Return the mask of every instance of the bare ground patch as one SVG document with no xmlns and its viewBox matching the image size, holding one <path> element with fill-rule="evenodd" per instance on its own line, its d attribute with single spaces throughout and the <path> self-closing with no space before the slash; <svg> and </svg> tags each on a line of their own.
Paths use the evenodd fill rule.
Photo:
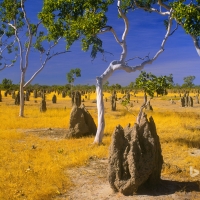
<svg viewBox="0 0 200 200">
<path fill-rule="evenodd" d="M 26 134 L 31 134 L 39 136 L 37 137 L 52 139 L 56 140 L 63 139 L 64 139 L 67 133 L 68 133 L 68 129 L 60 128 L 42 128 L 38 129 L 25 129 L 25 130 L 23 129 L 17 130 Z"/>
<path fill-rule="evenodd" d="M 69 200 L 81 199 L 82 200 L 98 200 L 96 199 L 105 200 L 117 200 L 115 199 L 124 200 L 132 199 L 145 200 L 154 199 L 158 200 L 173 199 L 187 200 L 196 199 L 200 199 L 200 195 L 199 186 L 197 182 L 189 182 L 170 180 L 166 177 L 162 177 L 162 179 L 159 186 L 153 191 L 148 188 L 142 187 L 139 191 L 137 195 L 131 196 L 125 196 L 119 193 L 114 193 L 110 187 L 107 179 L 107 175 L 108 159 L 101 159 L 91 158 L 88 165 L 77 168 L 72 168 L 66 172 L 70 177 L 74 185 L 72 189 L 65 194 L 56 197 L 55 199 L 60 200 L 68 199 Z"/>
</svg>

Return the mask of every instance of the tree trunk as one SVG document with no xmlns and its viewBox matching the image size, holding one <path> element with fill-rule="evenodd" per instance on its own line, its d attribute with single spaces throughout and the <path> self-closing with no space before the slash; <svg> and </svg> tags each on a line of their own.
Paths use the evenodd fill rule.
<svg viewBox="0 0 200 200">
<path fill-rule="evenodd" d="M 101 76 L 96 78 L 97 82 L 96 86 L 97 100 L 98 119 L 98 125 L 97 132 L 95 138 L 94 143 L 98 143 L 98 144 L 102 143 L 102 139 L 103 139 L 105 125 L 104 112 L 103 91 L 103 85 L 113 73 L 114 71 L 119 70 L 123 70 L 129 73 L 131 72 L 135 72 L 137 70 L 142 70 L 145 64 L 148 64 L 148 62 L 144 61 L 141 65 L 134 67 L 130 67 L 128 66 L 124 63 L 120 61 L 112 61 L 109 66 L 106 70 Z"/>
<path fill-rule="evenodd" d="M 98 144 L 102 143 L 102 141 L 104 133 L 105 124 L 104 113 L 104 109 L 103 94 L 102 87 L 103 89 L 102 79 L 99 77 L 96 78 L 97 82 L 96 89 L 97 97 L 97 101 L 98 117 L 98 125 L 97 132 L 95 138 L 94 143 L 98 143 Z"/>
<path fill-rule="evenodd" d="M 20 89 L 19 93 L 20 91 L 20 108 L 19 115 L 20 117 L 24 117 L 24 89 L 23 85 L 24 87 L 25 77 L 25 73 L 23 72 L 21 72 L 20 88 Z"/>
</svg>

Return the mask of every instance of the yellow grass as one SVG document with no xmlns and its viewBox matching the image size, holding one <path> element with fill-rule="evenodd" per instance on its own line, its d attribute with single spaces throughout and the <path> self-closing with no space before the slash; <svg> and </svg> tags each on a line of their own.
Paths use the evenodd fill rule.
<svg viewBox="0 0 200 200">
<path fill-rule="evenodd" d="M 117 112 L 110 112 L 110 102 L 105 102 L 105 116 L 106 120 L 105 135 L 102 146 L 92 144 L 94 138 L 90 137 L 78 139 L 54 139 L 47 137 L 41 137 L 30 132 L 26 133 L 26 129 L 55 128 L 68 128 L 69 118 L 71 107 L 71 103 L 69 97 L 63 98 L 57 95 L 57 104 L 52 104 L 51 100 L 54 93 L 46 95 L 47 103 L 47 113 L 40 113 L 39 108 L 40 99 L 38 98 L 36 103 L 31 95 L 30 102 L 26 102 L 25 109 L 25 118 L 18 118 L 19 107 L 14 105 L 14 100 L 9 96 L 3 98 L 3 102 L 0 103 L 0 177 L 0 199 L 6 200 L 10 199 L 47 200 L 65 192 L 71 187 L 73 187 L 68 175 L 68 169 L 74 167 L 85 165 L 91 157 L 95 157 L 99 158 L 108 157 L 108 151 L 112 133 L 118 124 L 125 126 L 129 123 L 133 125 L 140 106 L 142 102 L 142 94 L 137 94 L 137 97 L 130 96 L 132 101 L 138 99 L 139 103 L 134 103 L 132 114 L 127 111 L 123 106 L 117 104 Z M 177 105 L 171 106 L 167 101 L 157 99 L 151 101 L 155 112 L 147 112 L 148 116 L 152 115 L 157 125 L 157 131 L 160 138 L 163 156 L 165 162 L 162 173 L 163 176 L 169 176 L 176 180 L 185 180 L 194 181 L 199 180 L 199 176 L 192 178 L 189 174 L 190 165 L 199 170 L 200 162 L 199 156 L 193 156 L 189 153 L 195 148 L 200 148 L 200 131 L 188 129 L 188 127 L 193 127 L 198 126 L 200 118 L 200 113 L 195 109 L 189 109 L 181 108 Z M 94 93 L 90 95 L 90 100 L 86 100 L 84 103 L 97 123 L 97 112 L 96 105 L 91 101 L 96 98 Z M 104 92 L 104 97 L 109 98 L 110 94 Z"/>
</svg>

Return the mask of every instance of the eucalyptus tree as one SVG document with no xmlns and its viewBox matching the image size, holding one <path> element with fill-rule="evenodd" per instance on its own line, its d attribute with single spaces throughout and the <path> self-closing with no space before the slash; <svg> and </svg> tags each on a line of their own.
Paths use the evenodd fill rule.
<svg viewBox="0 0 200 200">
<path fill-rule="evenodd" d="M 105 122 L 104 117 L 104 113 L 103 94 L 102 90 L 103 86 L 115 70 L 123 70 L 129 73 L 138 70 L 142 70 L 145 66 L 154 62 L 164 50 L 167 40 L 176 30 L 178 26 L 181 26 L 192 39 L 198 54 L 200 55 L 199 37 L 200 35 L 200 1 L 191 1 L 177 0 L 173 1 L 151 0 L 146 1 L 142 0 L 110 0 L 106 1 L 98 0 L 75 0 L 71 1 L 65 0 L 44 0 L 44 4 L 43 9 L 39 16 L 43 21 L 45 26 L 52 35 L 53 36 L 61 36 L 65 38 L 67 43 L 67 48 L 69 48 L 75 40 L 81 38 L 82 48 L 85 51 L 91 48 L 91 57 L 94 58 L 98 52 L 105 53 L 102 46 L 102 42 L 98 35 L 99 34 L 103 34 L 108 32 L 112 33 L 116 42 L 118 43 L 122 50 L 120 57 L 116 60 L 114 60 L 109 64 L 107 68 L 100 76 L 96 78 L 97 83 L 96 85 L 98 116 L 98 127 L 94 142 L 97 143 L 101 143 L 104 133 Z M 162 39 L 160 47 L 153 57 L 151 59 L 147 54 L 146 58 L 141 61 L 141 63 L 135 66 L 130 66 L 127 56 L 128 49 L 127 46 L 127 37 L 130 25 L 127 13 L 134 10 L 139 9 L 150 12 L 154 12 L 163 17 L 166 27 L 166 32 Z M 124 23 L 123 33 L 119 35 L 112 26 L 107 24 L 107 14 L 109 13 L 108 6 L 115 3 L 117 8 L 119 17 Z M 172 24 L 176 24 L 174 30 Z"/>
<path fill-rule="evenodd" d="M 26 12 L 26 0 L 2 0 L 0 3 L 0 64 L 1 66 L 0 70 L 13 66 L 19 56 L 19 64 L 21 76 L 20 81 L 20 107 L 19 116 L 24 117 L 24 90 L 44 67 L 49 60 L 55 56 L 68 52 L 65 48 L 63 51 L 53 52 L 55 46 L 57 46 L 62 37 L 51 37 L 44 29 L 42 25 L 42 20 L 38 20 L 36 24 L 32 23 L 28 16 L 29 13 Z M 29 66 L 31 66 L 31 63 L 29 63 L 30 54 L 32 49 L 36 50 L 39 54 L 38 55 L 38 60 L 40 60 L 40 64 L 38 68 L 32 76 L 26 81 L 25 80 L 26 73 Z M 9 65 L 9 63 L 2 62 L 3 58 L 6 60 L 6 56 L 13 57 Z M 34 6 L 34 2 L 27 0 L 27 2 Z"/>
<path fill-rule="evenodd" d="M 166 90 L 167 89 L 171 88 L 173 84 L 173 77 L 171 73 L 169 76 L 157 76 L 151 73 L 148 73 L 144 71 L 141 71 L 140 75 L 136 78 L 135 83 L 135 84 L 138 88 L 143 90 L 144 91 L 144 95 L 145 97 L 147 93 L 152 99 L 154 96 L 155 91 L 158 94 L 165 94 Z"/>
<path fill-rule="evenodd" d="M 108 90 L 109 84 L 109 82 L 107 81 L 103 84 L 103 88 L 105 91 Z"/>
<path fill-rule="evenodd" d="M 67 78 L 68 83 L 71 85 L 71 96 L 72 94 L 72 85 L 74 84 L 75 80 L 77 77 L 81 77 L 81 69 L 77 68 L 73 69 L 71 69 L 70 72 L 68 72 L 66 76 Z"/>
<path fill-rule="evenodd" d="M 13 85 L 12 80 L 4 78 L 2 81 L 2 85 L 1 83 L 2 87 L 3 90 L 8 90 L 12 88 Z"/>
<path fill-rule="evenodd" d="M 181 86 L 184 88 L 192 88 L 194 86 L 193 81 L 194 81 L 196 77 L 194 76 L 188 76 L 183 78 L 184 82 L 185 83 Z"/>
</svg>

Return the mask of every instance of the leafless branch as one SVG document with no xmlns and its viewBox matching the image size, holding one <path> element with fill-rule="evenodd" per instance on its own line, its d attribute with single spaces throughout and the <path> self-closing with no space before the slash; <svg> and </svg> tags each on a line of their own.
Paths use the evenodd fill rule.
<svg viewBox="0 0 200 200">
<path fill-rule="evenodd" d="M 0 67 L 0 71 L 4 70 L 5 68 L 9 68 L 13 66 L 16 61 L 18 57 L 18 55 L 16 54 L 14 59 L 11 64 L 4 64 L 4 65 L 1 69 Z"/>
<path fill-rule="evenodd" d="M 102 28 L 101 29 L 99 33 L 99 34 L 107 32 L 110 32 L 112 28 L 111 26 L 106 26 Z"/>
<path fill-rule="evenodd" d="M 7 48 L 8 50 L 9 45 L 11 48 L 16 42 L 15 38 L 14 40 L 11 44 L 7 44 L 0 52 L 0 56 Z"/>
<path fill-rule="evenodd" d="M 127 54 L 126 37 L 129 29 L 129 25 L 128 20 L 126 16 L 120 7 L 121 5 L 121 0 L 118 0 L 117 3 L 118 11 L 120 15 L 124 21 L 125 26 L 124 31 L 122 35 L 122 41 L 120 40 L 115 31 L 111 26 L 107 26 L 103 27 L 99 33 L 99 34 L 108 32 L 112 32 L 115 39 L 117 43 L 121 46 L 123 51 L 122 51 L 120 60 L 124 62 L 125 59 Z"/>
<path fill-rule="evenodd" d="M 6 65 L 4 65 L 1 69 L 0 67 L 0 71 L 4 70 L 6 67 Z"/>
<path fill-rule="evenodd" d="M 133 58 L 127 60 L 126 63 L 129 61 L 136 59 L 145 60 L 146 58 L 149 59 L 149 56 L 150 52 L 147 57 L 146 55 L 144 58 L 142 58 L 137 56 Z"/>
<path fill-rule="evenodd" d="M 48 60 L 49 60 L 55 56 L 69 52 L 71 51 L 67 51 L 66 49 L 66 51 L 54 53 L 52 56 L 48 57 L 47 61 Z"/>
<path fill-rule="evenodd" d="M 18 43 L 19 47 L 19 51 L 20 51 L 19 55 L 20 57 L 20 70 L 23 71 L 23 50 L 21 41 L 18 34 L 18 30 L 17 30 L 16 26 L 13 25 L 13 24 L 9 23 L 7 24 L 12 27 L 13 29 L 14 27 L 15 33 L 15 37 Z M 14 25 L 15 23 L 16 24 L 15 20 L 14 19 Z"/>
<path fill-rule="evenodd" d="M 5 30 L 4 33 L 1 35 L 0 40 L 1 42 L 3 37 L 5 34 Z"/>
<path fill-rule="evenodd" d="M 24 85 L 23 87 L 25 88 L 25 87 L 31 83 L 31 82 L 35 77 L 44 67 L 49 60 L 55 56 L 66 53 L 66 52 L 70 52 L 71 51 L 66 51 L 66 50 L 61 52 L 53 53 L 51 56 L 50 53 L 53 47 L 54 48 L 56 46 L 61 38 L 60 36 L 52 45 L 51 44 L 46 54 L 46 56 L 43 62 L 42 59 L 42 53 L 40 54 L 40 58 L 41 66 L 33 75 Z"/>
<path fill-rule="evenodd" d="M 9 23 L 7 24 L 10 26 L 15 30 L 16 30 L 16 28 L 13 24 Z"/>
<path fill-rule="evenodd" d="M 118 5 L 117 3 L 118 9 L 118 11 L 120 15 L 123 19 L 125 24 L 125 28 L 122 36 L 122 41 L 125 41 L 129 28 L 129 24 L 128 19 L 124 13 L 121 8 L 121 0 L 118 0 Z"/>
<path fill-rule="evenodd" d="M 27 17 L 26 12 L 24 8 L 24 0 L 21 0 L 21 5 L 22 11 L 24 15 L 24 19 L 25 19 L 28 31 L 29 39 L 26 52 L 25 57 L 25 61 L 24 65 L 25 63 L 23 70 L 25 72 L 27 70 L 29 58 L 28 59 L 29 55 L 32 42 L 32 38 L 31 27 L 29 21 Z"/>
<path fill-rule="evenodd" d="M 176 30 L 178 29 L 178 25 L 180 24 L 176 23 L 176 27 L 175 28 L 169 35 L 169 36 L 173 35 Z"/>
<path fill-rule="evenodd" d="M 105 62 L 107 62 L 105 54 L 109 54 L 113 56 L 114 56 L 111 52 L 103 51 L 102 56 L 102 60 Z"/>
</svg>

